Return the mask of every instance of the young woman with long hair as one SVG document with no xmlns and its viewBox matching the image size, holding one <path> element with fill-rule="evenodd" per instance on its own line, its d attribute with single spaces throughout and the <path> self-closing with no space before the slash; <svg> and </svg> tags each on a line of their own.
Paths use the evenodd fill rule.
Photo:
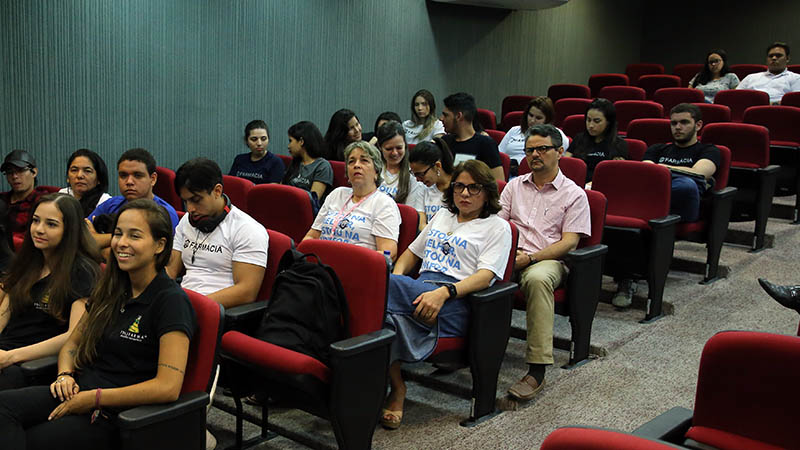
<svg viewBox="0 0 800 450">
<path fill-rule="evenodd" d="M 431 142 L 424 142 L 417 144 L 410 154 L 409 160 L 412 173 L 418 181 L 426 185 L 423 202 L 426 216 L 426 222 L 430 222 L 438 210 L 445 206 L 444 195 L 450 186 L 454 169 L 452 154 L 447 144 L 442 139 L 437 137 Z"/>
<path fill-rule="evenodd" d="M 317 209 L 324 200 L 325 195 L 333 184 L 333 172 L 330 164 L 324 157 L 324 143 L 322 135 L 316 125 L 308 121 L 301 121 L 291 126 L 288 130 L 288 150 L 293 159 L 284 176 L 282 183 L 304 189 L 312 193 L 315 198 Z"/>
<path fill-rule="evenodd" d="M 412 96 L 411 103 L 411 119 L 402 123 L 406 133 L 405 137 L 408 144 L 416 144 L 421 142 L 430 141 L 435 137 L 440 137 L 445 134 L 443 123 L 436 117 L 436 103 L 433 95 L 429 90 L 421 89 Z"/>
<path fill-rule="evenodd" d="M 617 135 L 617 126 L 616 111 L 613 103 L 606 99 L 598 98 L 591 102 L 586 111 L 585 116 L 586 129 L 577 135 L 565 155 L 579 158 L 585 161 L 587 166 L 587 184 L 591 183 L 594 169 L 599 162 L 611 159 L 627 159 L 628 155 L 627 143 Z"/>
<path fill-rule="evenodd" d="M 394 198 L 397 203 L 409 205 L 417 210 L 420 216 L 420 230 L 426 222 L 424 203 L 424 186 L 413 177 L 410 172 L 409 159 L 403 126 L 399 122 L 389 121 L 379 127 L 376 133 L 378 147 L 381 151 L 384 167 L 381 176 L 384 182 L 379 186 L 379 190 Z"/>
<path fill-rule="evenodd" d="M 706 56 L 704 63 L 703 69 L 690 80 L 689 87 L 701 90 L 707 103 L 713 103 L 716 93 L 722 90 L 735 89 L 738 85 L 740 81 L 737 75 L 731 71 L 727 61 L 727 53 L 721 49 L 716 49 L 709 52 Z"/>
<path fill-rule="evenodd" d="M 345 161 L 344 150 L 349 144 L 362 140 L 362 126 L 357 116 L 352 110 L 346 109 L 340 109 L 333 114 L 330 120 L 324 139 L 327 146 L 328 160 Z"/>
</svg>

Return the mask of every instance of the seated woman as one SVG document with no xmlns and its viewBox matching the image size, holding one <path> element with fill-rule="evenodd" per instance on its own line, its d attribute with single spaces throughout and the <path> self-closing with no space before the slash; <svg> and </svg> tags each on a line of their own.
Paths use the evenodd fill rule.
<svg viewBox="0 0 800 450">
<path fill-rule="evenodd" d="M 84 313 L 86 301 L 92 291 L 99 274 L 99 251 L 86 226 L 80 203 L 73 197 L 61 194 L 50 194 L 42 197 L 33 210 L 29 228 L 17 257 L 10 266 L 10 272 L 4 277 L 0 291 L 0 390 L 19 388 L 27 384 L 19 363 L 57 354 Z"/>
<path fill-rule="evenodd" d="M 402 122 L 402 120 L 398 114 L 391 111 L 387 111 L 380 114 L 377 118 L 374 125 L 373 132 L 367 133 L 362 133 L 362 139 L 374 145 L 377 145 L 377 139 L 376 134 L 378 129 L 385 123 L 392 121 Z"/>
<path fill-rule="evenodd" d="M 740 81 L 737 75 L 731 71 L 727 61 L 727 55 L 725 51 L 721 49 L 717 49 L 709 52 L 706 57 L 703 69 L 690 80 L 689 87 L 703 91 L 706 103 L 713 103 L 715 95 L 722 90 L 734 89 L 738 86 Z"/>
<path fill-rule="evenodd" d="M 363 140 L 348 145 L 344 151 L 346 163 L 346 175 L 352 187 L 338 187 L 329 194 L 310 229 L 303 239 L 320 239 L 338 241 L 357 245 L 384 253 L 388 251 L 393 261 L 396 257 L 401 218 L 396 204 L 392 198 L 378 191 L 378 186 L 382 183 L 381 175 L 383 165 L 379 149 Z"/>
<path fill-rule="evenodd" d="M 308 121 L 301 121 L 291 126 L 288 130 L 289 139 L 288 150 L 293 159 L 291 164 L 286 170 L 282 183 L 304 189 L 310 192 L 315 212 L 317 211 L 327 192 L 333 184 L 333 173 L 330 163 L 324 159 L 324 142 L 321 134 L 316 125 Z"/>
<path fill-rule="evenodd" d="M 509 223 L 496 215 L 500 208 L 497 184 L 488 166 L 477 160 L 469 160 L 458 165 L 453 174 L 454 181 L 445 194 L 446 209 L 441 209 L 398 260 L 393 270 L 388 291 L 386 326 L 397 333 L 392 345 L 389 370 L 391 387 L 381 419 L 383 427 L 394 429 L 398 427 L 402 419 L 406 387 L 401 375 L 401 362 L 414 362 L 426 359 L 435 348 L 439 337 L 457 337 L 465 335 L 468 323 L 469 307 L 463 297 L 473 292 L 486 288 L 504 275 L 511 250 L 511 231 Z M 406 277 L 421 260 L 420 278 Z"/>
<path fill-rule="evenodd" d="M 570 147 L 570 152 L 565 152 L 564 156 L 570 156 L 585 160 L 587 167 L 587 175 L 586 186 L 590 188 L 594 169 L 599 162 L 612 159 L 628 159 L 628 150 L 626 141 L 617 135 L 617 128 L 616 111 L 613 103 L 606 99 L 598 98 L 590 103 L 585 114 L 586 130 L 577 134 Z"/>
<path fill-rule="evenodd" d="M 113 255 L 87 305 L 87 311 L 59 353 L 57 378 L 51 385 L 31 387 L 0 392 L 0 432 L 5 449 L 52 449 L 55 442 L 59 449 L 118 448 L 115 415 L 121 408 L 174 401 L 180 394 L 187 362 L 190 341 L 196 326 L 195 313 L 185 293 L 164 271 L 172 246 L 172 225 L 165 209 L 150 200 L 138 199 L 124 205 L 116 218 L 111 246 Z"/>
<path fill-rule="evenodd" d="M 410 175 L 409 158 L 405 138 L 405 132 L 403 126 L 398 121 L 390 121 L 378 128 L 376 136 L 383 160 L 384 168 L 381 174 L 384 182 L 380 185 L 379 190 L 394 198 L 397 203 L 409 205 L 418 211 L 420 217 L 419 228 L 423 228 L 427 220 L 425 215 L 424 200 L 424 186 Z"/>
<path fill-rule="evenodd" d="M 71 195 L 79 200 L 85 217 L 89 217 L 90 213 L 99 205 L 112 197 L 107 193 L 108 185 L 108 171 L 103 159 L 96 153 L 87 149 L 78 149 L 68 158 L 67 169 L 67 187 L 61 189 L 58 193 L 65 193 Z"/>
<path fill-rule="evenodd" d="M 280 183 L 285 171 L 285 165 L 279 157 L 268 151 L 269 139 L 270 141 L 268 125 L 263 120 L 254 120 L 245 125 L 244 140 L 250 151 L 249 153 L 240 154 L 236 156 L 230 170 L 229 175 L 250 180 L 255 184 Z"/>
<path fill-rule="evenodd" d="M 436 108 L 434 96 L 430 91 L 423 89 L 416 92 L 411 100 L 411 119 L 402 123 L 405 130 L 405 139 L 408 144 L 417 144 L 421 142 L 430 141 L 435 137 L 440 137 L 444 135 L 445 131 L 443 123 L 437 118 L 435 112 Z"/>
<path fill-rule="evenodd" d="M 520 125 L 512 127 L 503 138 L 498 146 L 499 151 L 508 155 L 515 162 L 511 164 L 517 166 L 525 156 L 525 133 L 529 127 L 539 124 L 552 124 L 555 115 L 553 103 L 548 97 L 541 96 L 535 97 L 529 102 L 521 119 Z M 565 152 L 569 146 L 569 140 L 562 130 L 558 129 L 562 136 L 562 140 Z M 516 170 L 511 171 L 516 175 Z"/>
<path fill-rule="evenodd" d="M 330 120 L 324 139 L 327 146 L 328 155 L 327 160 L 345 161 L 344 150 L 350 143 L 362 141 L 362 127 L 358 118 L 353 111 L 346 109 L 340 109 L 333 114 Z"/>
<path fill-rule="evenodd" d="M 451 183 L 453 170 L 453 156 L 447 144 L 440 138 L 434 138 L 433 142 L 424 142 L 417 144 L 410 154 L 410 168 L 416 179 L 426 185 L 423 202 L 426 216 L 426 223 L 431 221 L 438 210 L 445 205 L 444 196 Z"/>
</svg>

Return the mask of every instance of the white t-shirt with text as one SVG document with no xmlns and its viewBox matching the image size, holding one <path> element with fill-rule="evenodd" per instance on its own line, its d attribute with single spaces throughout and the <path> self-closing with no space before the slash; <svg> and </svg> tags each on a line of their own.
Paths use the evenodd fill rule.
<svg viewBox="0 0 800 450">
<path fill-rule="evenodd" d="M 417 180 L 413 175 L 409 174 L 409 187 L 408 194 L 404 203 L 412 207 L 419 212 L 424 212 L 424 193 L 425 185 Z M 397 174 L 391 174 L 388 170 L 384 168 L 381 176 L 384 180 L 378 189 L 393 198 L 395 198 L 398 189 L 400 176 Z"/>
<path fill-rule="evenodd" d="M 376 237 L 385 238 L 397 242 L 401 220 L 400 213 L 396 203 L 391 197 L 377 190 L 356 204 L 352 200 L 352 187 L 339 187 L 330 193 L 316 217 L 311 228 L 321 232 L 320 239 L 337 241 L 358 245 L 373 250 L 377 250 Z"/>
</svg>

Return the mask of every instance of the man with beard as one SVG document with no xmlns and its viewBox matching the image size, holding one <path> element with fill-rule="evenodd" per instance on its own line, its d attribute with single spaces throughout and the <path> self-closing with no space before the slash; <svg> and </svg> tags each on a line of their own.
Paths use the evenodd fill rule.
<svg viewBox="0 0 800 450">
<path fill-rule="evenodd" d="M 768 70 L 764 72 L 753 73 L 745 77 L 737 87 L 737 89 L 746 89 L 759 90 L 765 92 L 769 95 L 771 104 L 779 104 L 784 94 L 790 92 L 800 91 L 800 74 L 795 73 L 788 70 L 787 66 L 790 60 L 790 48 L 786 43 L 780 42 L 775 42 L 768 47 L 767 52 L 767 61 Z"/>
<path fill-rule="evenodd" d="M 527 401 L 536 396 L 543 388 L 546 366 L 553 364 L 554 291 L 566 276 L 567 270 L 561 259 L 570 251 L 576 248 L 581 237 L 591 235 L 590 211 L 586 193 L 559 170 L 559 160 L 564 152 L 560 130 L 551 125 L 546 124 L 529 127 L 525 134 L 525 153 L 531 172 L 511 180 L 503 191 L 500 199 L 501 209 L 499 216 L 515 224 L 519 232 L 519 237 L 514 269 L 519 275 L 520 284 L 526 298 L 526 317 L 527 339 L 526 358 L 528 372 L 508 390 L 509 394 L 518 400 Z"/>
</svg>

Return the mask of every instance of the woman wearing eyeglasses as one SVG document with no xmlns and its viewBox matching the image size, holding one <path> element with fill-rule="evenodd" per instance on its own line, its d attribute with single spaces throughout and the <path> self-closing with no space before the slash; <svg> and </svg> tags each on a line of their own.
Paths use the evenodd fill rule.
<svg viewBox="0 0 800 450">
<path fill-rule="evenodd" d="M 565 156 L 571 156 L 584 160 L 587 166 L 587 189 L 591 184 L 594 169 L 599 162 L 612 159 L 628 159 L 627 143 L 617 135 L 617 123 L 615 107 L 611 101 L 601 98 L 597 98 L 591 102 L 586 111 L 585 116 L 586 129 L 575 137 L 569 152 L 565 152 Z"/>
<path fill-rule="evenodd" d="M 410 168 L 416 179 L 426 185 L 423 202 L 426 216 L 426 223 L 431 221 L 436 212 L 444 206 L 444 194 L 450 186 L 454 169 L 452 153 L 444 140 L 436 136 L 432 142 L 420 142 L 411 152 L 409 158 Z"/>
<path fill-rule="evenodd" d="M 697 89 L 703 92 L 706 103 L 713 103 L 716 93 L 722 90 L 735 89 L 738 85 L 740 81 L 738 77 L 735 73 L 731 72 L 727 62 L 727 55 L 725 51 L 720 49 L 710 51 L 707 55 L 703 69 L 692 78 L 689 83 L 689 87 Z"/>
<path fill-rule="evenodd" d="M 391 391 L 386 400 L 381 420 L 382 426 L 394 430 L 401 424 L 406 387 L 401 375 L 401 362 L 414 362 L 424 360 L 433 352 L 440 337 L 464 337 L 468 322 L 469 309 L 464 296 L 487 287 L 504 275 L 511 248 L 511 226 L 496 214 L 500 209 L 497 184 L 488 166 L 479 160 L 469 160 L 458 165 L 453 172 L 453 182 L 444 194 L 445 208 L 441 208 L 396 263 L 390 281 L 388 296 L 386 326 L 398 333 L 392 345 L 390 373 Z M 417 279 L 407 276 L 420 261 L 420 273 Z"/>
</svg>

